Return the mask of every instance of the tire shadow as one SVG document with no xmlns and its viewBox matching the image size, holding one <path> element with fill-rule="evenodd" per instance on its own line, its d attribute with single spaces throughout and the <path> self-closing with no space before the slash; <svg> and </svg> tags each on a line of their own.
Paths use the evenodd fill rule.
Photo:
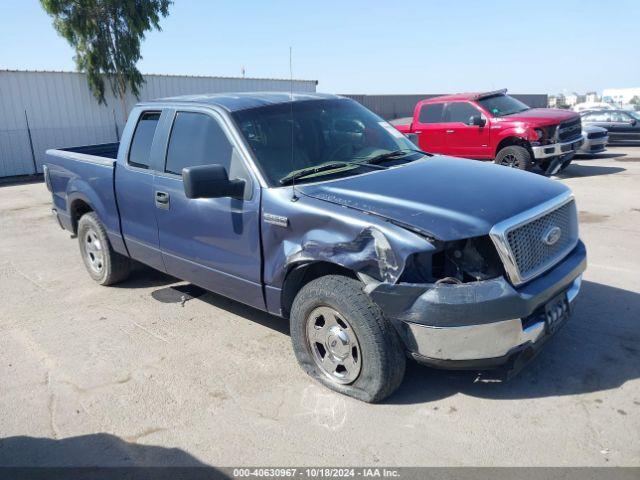
<svg viewBox="0 0 640 480">
<path fill-rule="evenodd" d="M 555 177 L 563 179 L 582 177 L 589 177 L 614 174 L 626 171 L 626 169 L 621 167 L 615 167 L 588 165 L 584 165 L 572 163 L 564 170 L 555 175 Z"/>
</svg>

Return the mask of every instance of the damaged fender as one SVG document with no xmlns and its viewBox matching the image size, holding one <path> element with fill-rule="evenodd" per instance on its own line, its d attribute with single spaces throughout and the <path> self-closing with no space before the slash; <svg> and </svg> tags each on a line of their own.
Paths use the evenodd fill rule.
<svg viewBox="0 0 640 480">
<path fill-rule="evenodd" d="M 270 190 L 263 200 L 262 234 L 267 304 L 270 312 L 280 314 L 280 293 L 287 275 L 296 266 L 312 262 L 328 262 L 352 270 L 370 282 L 396 283 L 404 271 L 406 259 L 414 253 L 435 250 L 434 246 L 427 238 L 398 226 L 379 216 L 371 215 L 302 195 L 293 202 L 290 189 Z M 268 219 L 277 216 L 280 220 L 277 224 L 264 219 L 268 213 Z"/>
</svg>

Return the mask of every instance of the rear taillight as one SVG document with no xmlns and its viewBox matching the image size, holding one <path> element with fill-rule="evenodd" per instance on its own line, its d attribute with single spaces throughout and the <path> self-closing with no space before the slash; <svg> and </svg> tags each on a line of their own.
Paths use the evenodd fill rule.
<svg viewBox="0 0 640 480">
<path fill-rule="evenodd" d="M 43 173 L 44 179 L 47 189 L 51 192 L 53 191 L 50 178 L 49 169 L 47 165 L 43 165 Z"/>
</svg>

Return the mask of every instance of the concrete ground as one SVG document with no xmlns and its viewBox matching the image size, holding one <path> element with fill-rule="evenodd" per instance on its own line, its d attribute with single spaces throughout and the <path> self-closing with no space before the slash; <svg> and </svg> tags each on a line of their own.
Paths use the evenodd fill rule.
<svg viewBox="0 0 640 480">
<path fill-rule="evenodd" d="M 43 184 L 22 184 L 0 188 L 0 465 L 169 465 L 427 465 L 450 466 L 467 465 L 640 466 L 640 148 L 621 148 L 595 159 L 579 159 L 557 179 L 574 189 L 580 211 L 581 233 L 589 252 L 589 267 L 574 316 L 522 375 L 507 383 L 481 382 L 473 372 L 443 372 L 411 364 L 401 389 L 384 404 L 371 406 L 331 392 L 315 384 L 297 367 L 285 322 L 214 294 L 175 290 L 184 283 L 145 269 L 118 287 L 100 287 L 90 280 L 79 257 L 77 244 L 50 217 L 50 197 Z"/>
</svg>

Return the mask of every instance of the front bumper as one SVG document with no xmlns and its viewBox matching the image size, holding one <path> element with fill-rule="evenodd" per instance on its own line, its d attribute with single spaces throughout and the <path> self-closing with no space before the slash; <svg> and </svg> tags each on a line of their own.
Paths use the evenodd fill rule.
<svg viewBox="0 0 640 480">
<path fill-rule="evenodd" d="M 603 152 L 606 148 L 606 144 L 608 143 L 608 135 L 603 136 L 605 137 L 591 138 L 585 137 L 584 142 L 580 148 L 576 153 L 583 154 L 594 154 Z"/>
<path fill-rule="evenodd" d="M 370 292 L 370 296 L 382 309 L 386 317 L 392 320 L 409 353 L 420 362 L 448 368 L 482 368 L 495 366 L 505 363 L 516 353 L 530 347 L 537 349 L 549 336 L 545 324 L 545 305 L 564 291 L 571 306 L 574 302 L 580 289 L 582 274 L 586 267 L 586 249 L 580 241 L 575 249 L 561 262 L 543 275 L 516 289 L 503 278 L 456 285 L 441 285 L 381 284 Z"/>
<path fill-rule="evenodd" d="M 581 136 L 580 138 L 565 142 L 548 145 L 538 146 L 531 146 L 535 160 L 536 159 L 544 159 L 552 157 L 562 156 L 574 153 L 581 147 L 584 141 L 584 136 Z"/>
</svg>

